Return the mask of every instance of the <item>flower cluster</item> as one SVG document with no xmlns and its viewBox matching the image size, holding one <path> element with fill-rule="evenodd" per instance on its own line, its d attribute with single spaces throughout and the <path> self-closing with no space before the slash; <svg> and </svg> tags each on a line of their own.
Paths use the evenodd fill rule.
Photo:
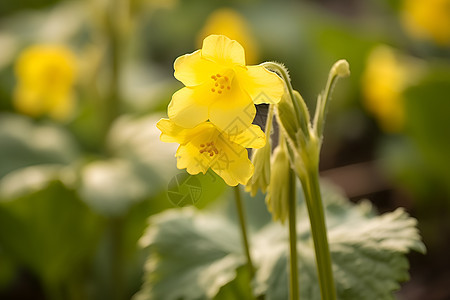
<svg viewBox="0 0 450 300">
<path fill-rule="evenodd" d="M 262 66 L 246 66 L 244 49 L 239 43 L 222 35 L 210 35 L 204 39 L 202 49 L 180 57 L 174 63 L 175 77 L 182 82 L 185 86 L 174 94 L 168 108 L 169 119 L 161 119 L 156 126 L 162 131 L 161 140 L 165 142 L 174 142 L 180 144 L 176 156 L 178 160 L 177 167 L 181 169 L 186 168 L 187 172 L 191 174 L 205 173 L 210 168 L 223 178 L 228 185 L 234 186 L 240 183 L 245 185 L 253 174 L 254 168 L 249 159 L 246 148 L 262 148 L 265 143 L 265 135 L 258 126 L 252 124 L 256 113 L 255 104 L 268 103 L 278 103 L 284 91 L 283 81 L 274 73 L 269 71 Z"/>
</svg>

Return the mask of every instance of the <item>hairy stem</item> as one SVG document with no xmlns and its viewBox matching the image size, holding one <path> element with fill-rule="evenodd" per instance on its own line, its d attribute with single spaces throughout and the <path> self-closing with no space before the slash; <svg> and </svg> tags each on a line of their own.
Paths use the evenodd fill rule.
<svg viewBox="0 0 450 300">
<path fill-rule="evenodd" d="M 235 198 L 236 204 L 239 220 L 240 226 L 241 228 L 242 238 L 245 254 L 247 258 L 247 264 L 249 272 L 251 278 L 253 278 L 255 271 L 251 257 L 246 226 L 244 210 L 240 191 L 239 186 L 235 186 L 234 189 Z"/>
<path fill-rule="evenodd" d="M 295 175 L 292 169 L 290 169 L 289 178 L 289 230 L 290 252 L 290 300 L 298 300 L 299 298 L 298 270 L 298 261 L 297 242 L 296 219 L 296 188 Z"/>
<path fill-rule="evenodd" d="M 321 294 L 323 300 L 336 300 L 336 293 L 333 275 L 331 256 L 330 255 L 324 209 L 320 190 L 318 168 L 314 167 L 309 169 L 301 181 L 308 210 L 311 228 L 315 251 L 318 275 Z"/>
</svg>

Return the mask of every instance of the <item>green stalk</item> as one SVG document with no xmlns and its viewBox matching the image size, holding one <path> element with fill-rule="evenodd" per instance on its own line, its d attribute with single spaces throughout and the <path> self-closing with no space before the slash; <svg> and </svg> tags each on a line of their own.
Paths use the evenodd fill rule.
<svg viewBox="0 0 450 300">
<path fill-rule="evenodd" d="M 103 101 L 104 123 L 104 134 L 106 135 L 109 130 L 110 126 L 120 113 L 121 95 L 120 84 L 120 80 L 122 69 L 122 60 L 123 46 L 125 43 L 123 36 L 124 29 L 127 20 L 124 16 L 124 12 L 128 6 L 127 1 L 121 0 L 111 0 L 106 16 L 106 32 L 108 55 L 108 62 L 111 68 L 108 80 L 108 93 Z"/>
<path fill-rule="evenodd" d="M 255 270 L 252 262 L 248 240 L 245 218 L 244 210 L 241 196 L 239 186 L 235 186 L 237 187 L 234 187 L 234 191 L 236 204 L 239 220 L 240 226 L 241 228 L 242 238 L 245 254 L 247 258 L 247 262 L 248 270 L 250 275 L 250 279 L 254 277 Z"/>
<path fill-rule="evenodd" d="M 298 261 L 297 242 L 296 219 L 296 188 L 295 175 L 292 169 L 290 169 L 289 178 L 289 230 L 290 252 L 290 300 L 298 300 L 299 298 L 298 270 Z"/>
<path fill-rule="evenodd" d="M 124 299 L 124 264 L 123 241 L 123 219 L 120 217 L 112 217 L 111 220 L 112 242 L 111 269 L 111 273 L 113 286 L 111 286 L 112 291 L 112 299 L 116 300 L 120 300 Z"/>
<path fill-rule="evenodd" d="M 308 210 L 312 234 L 314 244 L 321 296 L 322 300 L 336 300 L 336 290 L 333 276 L 332 263 L 329 248 L 323 203 L 322 201 L 319 182 L 319 175 L 317 166 L 307 168 L 307 173 L 301 181 Z"/>
</svg>

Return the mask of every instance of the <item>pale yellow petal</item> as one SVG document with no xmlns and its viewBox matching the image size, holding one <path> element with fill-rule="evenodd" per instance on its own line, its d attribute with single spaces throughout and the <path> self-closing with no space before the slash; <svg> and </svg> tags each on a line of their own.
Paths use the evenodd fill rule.
<svg viewBox="0 0 450 300">
<path fill-rule="evenodd" d="M 190 142 L 195 142 L 195 141 L 203 138 L 210 139 L 211 132 L 216 130 L 212 124 L 208 122 L 204 122 L 200 124 L 193 128 L 185 128 L 178 125 L 170 119 L 162 119 L 157 122 L 156 126 L 161 132 L 160 140 L 164 142 L 173 143 L 186 144 Z M 200 140 L 197 144 L 201 144 Z"/>
<path fill-rule="evenodd" d="M 248 158 L 248 154 L 246 149 L 240 146 L 233 143 L 229 143 L 229 144 L 221 146 L 224 150 L 219 158 L 211 164 L 211 169 L 222 178 L 223 178 L 226 183 L 231 186 L 235 186 L 239 184 L 245 185 L 254 173 L 254 167 L 251 162 Z"/>
<path fill-rule="evenodd" d="M 236 135 L 238 134 L 250 126 L 256 114 L 256 109 L 250 97 L 246 93 L 241 90 L 235 80 L 234 80 L 229 94 L 222 97 L 217 97 L 209 107 L 209 118 L 211 122 L 221 130 L 231 135 Z"/>
<path fill-rule="evenodd" d="M 208 112 L 207 99 L 200 97 L 196 94 L 196 89 L 186 87 L 181 89 L 174 94 L 170 103 L 168 107 L 168 115 L 170 119 L 180 126 L 188 128 L 192 128 L 208 119 Z"/>
<path fill-rule="evenodd" d="M 210 76 L 217 73 L 218 65 L 212 61 L 202 58 L 201 51 L 199 50 L 189 54 L 187 54 L 177 58 L 174 63 L 174 70 L 175 68 L 174 76 L 186 86 L 194 86 L 202 84 L 206 81 L 210 80 Z"/>
<path fill-rule="evenodd" d="M 263 67 L 264 66 L 248 66 L 246 71 L 244 70 L 240 70 L 237 75 L 239 81 L 244 90 L 250 95 L 254 103 L 257 104 L 267 103 L 271 104 L 278 103 L 284 93 L 284 84 L 282 80 L 279 76 Z"/>
<path fill-rule="evenodd" d="M 164 142 L 171 143 L 177 143 L 184 144 L 185 136 L 186 136 L 185 131 L 187 131 L 183 128 L 177 125 L 172 121 L 168 119 L 162 119 L 157 122 L 156 126 L 161 132 L 160 140 Z"/>
<path fill-rule="evenodd" d="M 199 155 L 198 148 L 191 143 L 185 145 L 181 145 L 178 149 L 176 154 L 177 160 L 177 169 L 185 169 L 189 174 L 194 175 L 202 172 L 204 175 L 209 168 L 210 163 L 205 156 Z"/>
<path fill-rule="evenodd" d="M 265 134 L 258 125 L 251 125 L 251 126 L 247 128 L 243 131 L 237 135 L 233 136 L 229 136 L 230 141 L 234 141 L 233 142 L 242 146 L 246 148 L 260 148 L 264 146 L 266 142 L 266 138 Z"/>
<path fill-rule="evenodd" d="M 212 61 L 225 65 L 238 65 L 245 66 L 245 53 L 243 47 L 236 41 L 232 40 L 227 37 L 223 35 L 210 35 L 204 39 L 202 48 L 201 52 L 203 57 Z"/>
</svg>

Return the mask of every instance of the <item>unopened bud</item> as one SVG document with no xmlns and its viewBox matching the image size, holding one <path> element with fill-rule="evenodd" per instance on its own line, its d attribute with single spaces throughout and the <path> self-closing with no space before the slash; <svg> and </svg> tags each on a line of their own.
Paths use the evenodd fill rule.
<svg viewBox="0 0 450 300">
<path fill-rule="evenodd" d="M 335 74 L 340 77 L 348 77 L 350 74 L 349 64 L 345 59 L 341 59 L 334 64 L 331 71 L 332 74 Z"/>
<path fill-rule="evenodd" d="M 259 188 L 264 194 L 270 181 L 270 173 L 271 175 L 270 163 L 271 147 L 270 138 L 267 137 L 267 141 L 265 146 L 259 149 L 254 149 L 252 156 L 252 162 L 255 166 L 255 170 L 253 175 L 248 182 L 245 188 L 246 191 L 250 193 L 252 197 L 255 196 Z"/>
<path fill-rule="evenodd" d="M 285 145 L 281 144 L 275 150 L 272 158 L 271 169 L 270 184 L 269 184 L 265 200 L 268 209 L 271 213 L 274 221 L 279 220 L 283 223 L 288 216 L 289 210 L 289 186 L 290 182 L 289 178 L 290 166 L 289 158 L 285 148 Z"/>
</svg>

